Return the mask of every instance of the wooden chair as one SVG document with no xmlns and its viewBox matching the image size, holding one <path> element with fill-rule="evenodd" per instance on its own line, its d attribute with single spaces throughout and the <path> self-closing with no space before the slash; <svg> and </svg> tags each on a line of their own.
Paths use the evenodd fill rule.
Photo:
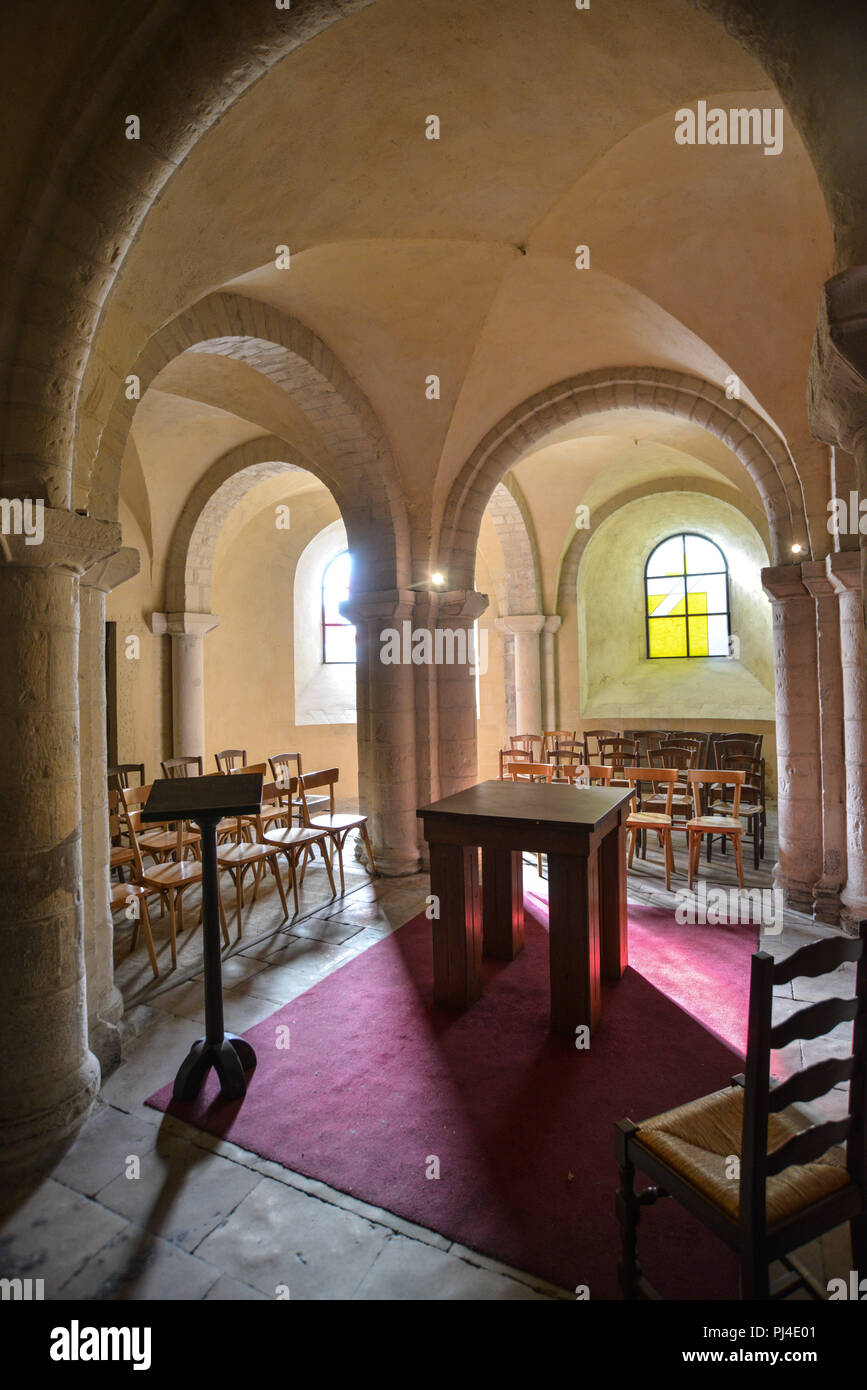
<svg viewBox="0 0 867 1390">
<path fill-rule="evenodd" d="M 159 978 L 159 972 L 147 902 L 148 891 L 142 880 L 142 866 L 140 853 L 133 837 L 130 850 L 132 869 L 130 882 L 119 882 L 110 886 L 110 904 L 112 913 L 122 908 L 126 910 L 135 902 L 137 910 L 133 918 L 130 953 L 135 949 L 140 921 L 144 926 L 148 954 L 155 978 Z M 119 790 L 109 790 L 109 830 L 111 839 L 119 838 L 121 833 L 121 794 Z"/>
<path fill-rule="evenodd" d="M 506 771 L 506 767 L 509 762 L 525 761 L 528 762 L 532 761 L 531 755 L 523 750 L 515 749 L 510 749 L 506 750 L 498 749 L 499 771 L 499 780 L 505 780 L 509 777 Z"/>
<path fill-rule="evenodd" d="M 520 750 L 528 753 L 533 760 L 537 762 L 543 761 L 543 742 L 542 735 L 528 734 L 510 736 L 509 741 L 511 750 Z"/>
<path fill-rule="evenodd" d="M 173 778 L 203 775 L 203 756 L 182 756 L 160 762 L 164 778 Z"/>
<path fill-rule="evenodd" d="M 860 939 L 827 938 L 804 947 L 777 964 L 770 954 L 758 950 L 752 958 L 746 1073 L 732 1078 L 732 1086 L 637 1124 L 626 1118 L 614 1126 L 620 1181 L 615 1204 L 621 1228 L 620 1282 L 626 1299 L 659 1297 L 642 1273 L 637 1257 L 636 1236 L 641 1208 L 671 1195 L 737 1253 L 739 1262 L 741 1298 L 760 1300 L 781 1297 L 799 1287 L 821 1296 L 806 1272 L 788 1258 L 789 1253 L 848 1220 L 850 1226 L 853 1264 L 859 1280 L 867 1277 L 867 1144 L 864 1137 L 867 1106 L 867 922 L 861 922 Z M 854 999 L 829 998 L 807 1006 L 773 1026 L 773 990 L 798 977 L 818 978 L 853 960 L 857 962 Z M 822 1037 L 839 1024 L 854 1021 L 851 1055 L 816 1062 L 773 1087 L 770 1082 L 770 1054 L 793 1040 Z M 846 1080 L 849 1084 L 847 1117 L 804 1127 L 804 1115 L 790 1107 L 816 1099 Z M 771 1286 L 769 1265 L 780 1259 L 788 1272 Z M 635 1168 L 648 1176 L 652 1185 L 639 1195 L 634 1186 Z M 739 1177 L 732 1177 L 731 1158 L 738 1159 Z M 846 1159 L 832 1147 L 846 1142 Z"/>
<path fill-rule="evenodd" d="M 689 747 L 663 742 L 657 749 L 651 749 L 648 754 L 649 766 L 654 769 L 661 768 L 677 769 L 680 774 L 674 785 L 671 810 L 672 828 L 686 829 L 687 822 L 694 816 L 694 801 L 686 780 L 689 770 L 698 767 L 698 750 L 694 747 Z M 659 799 L 651 796 L 644 807 L 648 811 L 658 811 L 662 809 Z M 642 847 L 642 856 L 646 857 L 646 841 Z"/>
<path fill-rule="evenodd" d="M 550 749 L 545 760 L 555 767 L 554 781 L 563 780 L 559 775 L 559 769 L 569 765 L 584 765 L 584 741 L 577 740 L 558 740 L 555 746 Z"/>
<path fill-rule="evenodd" d="M 687 824 L 689 876 L 688 880 L 690 889 L 698 869 L 702 835 L 722 835 L 732 840 L 739 886 L 742 890 L 744 886 L 742 848 L 743 822 L 739 819 L 740 797 L 745 775 L 743 771 L 719 772 L 691 770 L 687 773 L 689 785 L 693 795 L 694 816 Z M 701 788 L 709 783 L 724 788 L 730 785 L 733 789 L 733 798 L 730 804 L 730 814 L 703 814 L 701 800 Z"/>
<path fill-rule="evenodd" d="M 288 752 L 269 756 L 268 762 L 274 782 L 281 791 L 295 778 L 299 778 L 303 775 L 302 754 L 298 752 Z M 309 797 L 307 804 L 309 809 L 315 813 L 324 813 L 329 803 L 329 798 L 323 795 Z M 299 798 L 295 803 L 295 811 L 299 824 L 303 824 L 304 806 Z"/>
<path fill-rule="evenodd" d="M 143 785 L 145 781 L 145 764 L 126 763 L 107 767 L 107 774 L 109 785 L 115 787 L 119 786 L 126 790 L 129 786 L 129 779 L 131 775 L 137 775 L 139 779 L 139 785 Z"/>
<path fill-rule="evenodd" d="M 138 829 L 139 822 L 137 821 L 137 843 L 143 855 L 150 856 L 157 862 L 161 862 L 177 852 L 179 828 L 182 835 L 184 854 L 188 849 L 196 856 L 200 851 L 200 834 L 185 824 L 177 825 L 168 822 L 152 825 L 145 831 Z M 124 808 L 131 812 L 139 812 L 150 796 L 151 784 L 136 788 L 129 788 L 124 791 Z"/>
<path fill-rule="evenodd" d="M 335 786 L 339 777 L 339 769 L 335 768 L 304 774 L 297 779 L 304 812 L 304 822 L 307 827 L 327 830 L 331 840 L 332 854 L 337 853 L 342 894 L 345 890 L 343 850 L 347 836 L 351 830 L 358 829 L 368 857 L 371 877 L 376 877 L 375 862 L 367 828 L 367 816 L 359 813 L 338 813 L 335 809 Z M 311 814 L 311 802 L 308 798 L 308 792 L 322 787 L 328 787 L 329 811 Z"/>
<path fill-rule="evenodd" d="M 178 821 L 175 833 L 175 858 L 149 866 L 142 866 L 141 883 L 147 890 L 160 892 L 169 909 L 172 968 L 177 966 L 177 924 L 183 925 L 182 896 L 191 885 L 201 883 L 202 868 L 200 859 L 188 860 L 183 857 L 187 842 L 184 822 Z M 130 789 L 129 793 L 119 792 L 127 823 L 131 843 L 140 853 L 144 838 L 139 836 L 141 809 L 133 809 L 127 800 L 137 789 Z M 220 892 L 219 907 L 224 942 L 228 946 L 230 941 Z"/>
<path fill-rule="evenodd" d="M 605 729 L 583 730 L 584 754 L 584 762 L 588 763 L 601 764 L 603 760 L 600 755 L 600 739 L 619 738 L 621 733 L 617 730 Z"/>
<path fill-rule="evenodd" d="M 228 871 L 235 886 L 236 898 L 237 940 L 242 935 L 243 883 L 247 870 L 254 869 L 254 886 L 251 907 L 255 904 L 261 875 L 267 868 L 275 877 L 283 910 L 283 922 L 288 918 L 288 907 L 277 858 L 284 848 L 265 840 L 265 821 L 261 814 L 242 818 L 252 826 L 256 837 L 251 841 L 238 839 L 236 843 L 218 847 L 217 860 L 219 868 Z M 276 784 L 271 783 L 263 785 L 263 806 L 277 795 Z M 287 813 L 285 807 L 279 807 L 279 811 L 284 817 Z"/>
<path fill-rule="evenodd" d="M 603 764 L 585 764 L 590 784 L 607 786 L 611 784 L 612 772 L 611 767 Z"/>
<path fill-rule="evenodd" d="M 636 740 L 631 737 L 614 737 L 598 739 L 599 753 L 598 762 L 612 767 L 612 781 L 624 781 L 623 770 L 629 766 L 636 766 L 638 759 L 638 746 Z"/>
<path fill-rule="evenodd" d="M 274 782 L 268 782 L 266 786 L 260 811 L 257 816 L 240 818 L 243 824 L 255 826 L 259 824 L 266 826 L 279 823 L 287 823 L 291 818 L 291 798 Z M 229 776 L 245 773 L 260 773 L 266 778 L 268 773 L 268 765 L 264 762 L 248 766 L 244 764 L 230 769 Z"/>
<path fill-rule="evenodd" d="M 576 731 L 556 730 L 542 731 L 542 761 L 548 761 L 550 754 L 558 749 L 561 743 L 574 743 L 576 736 Z"/>
<path fill-rule="evenodd" d="M 713 753 L 715 766 L 721 766 L 720 759 L 723 754 L 729 755 L 746 756 L 760 758 L 763 740 L 763 734 L 738 733 L 722 734 L 710 734 L 711 749 Z"/>
<path fill-rule="evenodd" d="M 671 874 L 674 868 L 672 837 L 672 800 L 678 773 L 676 769 L 661 768 L 655 769 L 643 769 L 639 767 L 624 767 L 623 776 L 636 793 L 626 823 L 628 850 L 628 866 L 632 869 L 636 839 L 641 834 L 656 832 L 663 849 L 666 881 L 666 890 L 670 889 Z M 665 795 L 664 811 L 639 810 L 637 795 L 642 783 L 651 783 L 653 799 L 657 803 L 661 795 Z"/>
<path fill-rule="evenodd" d="M 745 779 L 741 791 L 739 818 L 746 822 L 752 838 L 754 867 L 757 871 L 764 856 L 765 794 L 765 759 L 722 753 L 720 764 L 722 771 L 743 771 Z M 720 787 L 720 798 L 712 799 L 715 788 L 711 787 L 708 809 L 712 814 L 732 815 L 731 802 L 724 799 Z M 711 863 L 713 836 L 707 836 L 707 862 Z M 726 838 L 722 837 L 721 846 L 724 855 Z"/>
<path fill-rule="evenodd" d="M 292 798 L 298 792 L 301 818 L 304 819 L 304 804 L 299 778 L 292 777 L 282 786 L 274 785 L 280 794 L 286 798 L 287 824 L 282 828 L 272 825 L 262 824 L 261 839 L 266 845 L 274 846 L 286 856 L 291 874 L 295 915 L 299 912 L 298 886 L 303 883 L 308 860 L 317 846 L 320 850 L 331 889 L 332 898 L 337 896 L 329 851 L 331 836 L 330 829 L 292 824 Z M 299 880 L 298 861 L 303 853 L 303 859 Z"/>
<path fill-rule="evenodd" d="M 247 767 L 247 751 L 243 749 L 227 749 L 215 754 L 215 758 L 218 771 L 222 773 L 230 773 L 239 769 Z"/>
</svg>

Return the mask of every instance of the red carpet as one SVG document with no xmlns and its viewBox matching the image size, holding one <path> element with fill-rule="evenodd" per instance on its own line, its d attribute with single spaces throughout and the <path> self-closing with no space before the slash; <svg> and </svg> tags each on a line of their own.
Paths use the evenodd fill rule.
<svg viewBox="0 0 867 1390">
<path fill-rule="evenodd" d="M 213 1074 L 195 1105 L 175 1106 L 168 1084 L 148 1102 L 268 1158 L 566 1288 L 587 1283 L 591 1298 L 617 1298 L 618 1227 L 612 1209 L 618 1174 L 613 1154 L 613 1123 L 624 1116 L 641 1119 L 725 1085 L 743 1060 L 730 1044 L 742 1043 L 753 929 L 678 925 L 665 910 L 630 908 L 630 968 L 620 983 L 605 990 L 602 1022 L 585 1052 L 548 1033 L 548 969 L 544 903 L 528 901 L 526 949 L 512 964 L 485 963 L 484 997 L 463 1015 L 452 1015 L 432 1005 L 430 924 L 422 915 L 358 956 L 246 1034 L 259 1056 L 244 1102 L 220 1102 Z M 642 1216 L 640 1250 L 646 1272 L 664 1295 L 675 1298 L 735 1298 L 736 1268 L 727 1250 L 672 1202 L 662 1202 Z M 290 1026 L 290 1050 L 276 1047 L 278 1024 Z M 426 1177 L 436 1157 L 440 1177 Z"/>
</svg>

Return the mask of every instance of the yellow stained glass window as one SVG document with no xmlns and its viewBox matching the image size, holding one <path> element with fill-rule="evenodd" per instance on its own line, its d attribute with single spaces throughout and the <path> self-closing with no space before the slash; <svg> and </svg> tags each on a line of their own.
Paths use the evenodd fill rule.
<svg viewBox="0 0 867 1390">
<path fill-rule="evenodd" d="M 729 656 L 728 572 L 724 554 L 714 542 L 692 533 L 682 533 L 665 539 L 651 552 L 645 571 L 647 655 L 651 658 Z"/>
</svg>

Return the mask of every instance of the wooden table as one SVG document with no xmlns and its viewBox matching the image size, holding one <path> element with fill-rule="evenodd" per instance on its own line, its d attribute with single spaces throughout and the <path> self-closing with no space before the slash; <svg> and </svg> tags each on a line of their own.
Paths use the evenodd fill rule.
<svg viewBox="0 0 867 1390">
<path fill-rule="evenodd" d="M 524 929 L 522 851 L 543 852 L 548 856 L 551 1020 L 552 1032 L 573 1037 L 579 1025 L 596 1026 L 601 1011 L 601 980 L 619 980 L 628 964 L 627 939 L 625 823 L 631 791 L 624 789 L 490 780 L 417 810 L 430 850 L 431 894 L 439 899 L 439 917 L 433 919 L 434 997 L 438 1004 L 465 1009 L 482 995 L 481 955 L 511 961 L 523 947 Z M 482 892 L 478 883 L 478 848 L 482 857 Z"/>
</svg>

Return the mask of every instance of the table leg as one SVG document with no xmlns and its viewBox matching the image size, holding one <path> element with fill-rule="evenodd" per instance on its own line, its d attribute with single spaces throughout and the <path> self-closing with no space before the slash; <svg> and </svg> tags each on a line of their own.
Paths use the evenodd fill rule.
<svg viewBox="0 0 867 1390">
<path fill-rule="evenodd" d="M 439 917 L 432 920 L 434 979 L 434 999 L 437 1004 L 460 1008 L 467 1007 L 480 997 L 482 991 L 481 968 L 482 944 L 478 879 L 478 848 L 432 842 L 429 846 L 431 893 L 438 901 Z"/>
<path fill-rule="evenodd" d="M 626 870 L 626 842 L 625 821 L 621 821 L 605 835 L 599 848 L 601 966 L 603 980 L 619 980 L 628 966 L 628 936 Z"/>
<path fill-rule="evenodd" d="M 601 1004 L 598 870 L 596 854 L 592 850 L 588 857 L 575 854 L 548 854 L 550 986 L 551 996 L 551 1031 L 574 1039 L 577 1026 L 586 1025 L 592 1030 L 600 1016 Z"/>
<path fill-rule="evenodd" d="M 482 923 L 484 956 L 502 960 L 512 960 L 524 947 L 523 861 L 521 852 L 482 847 Z"/>
</svg>

